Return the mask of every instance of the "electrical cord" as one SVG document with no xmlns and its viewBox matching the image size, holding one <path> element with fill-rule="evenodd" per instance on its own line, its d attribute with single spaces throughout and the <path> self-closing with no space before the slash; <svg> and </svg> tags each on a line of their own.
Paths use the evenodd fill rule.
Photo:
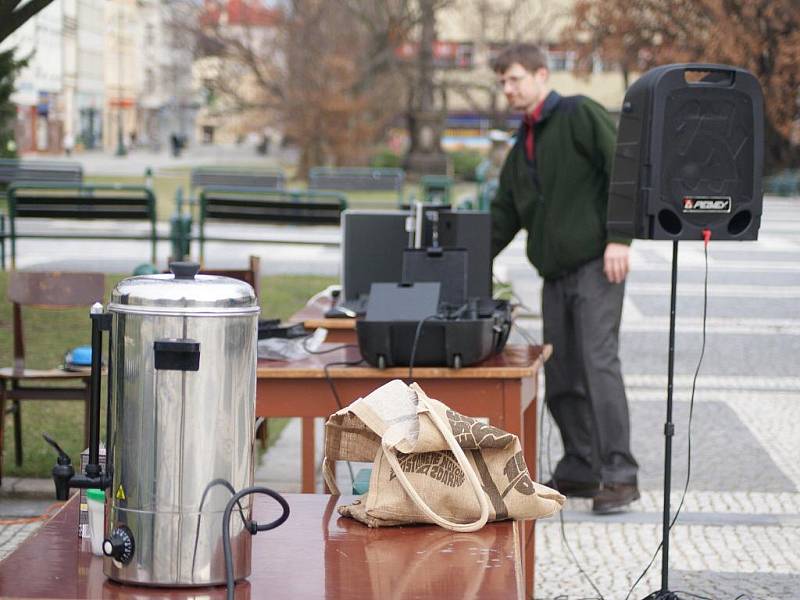
<svg viewBox="0 0 800 600">
<path fill-rule="evenodd" d="M 363 358 L 356 361 L 341 361 L 328 363 L 323 366 L 323 371 L 327 382 L 331 390 L 339 410 L 344 408 L 335 386 L 335 383 L 329 372 L 329 368 L 335 366 L 357 366 L 364 362 Z M 349 461 L 345 461 L 348 468 L 351 480 L 351 488 L 354 484 L 355 478 L 351 462 Z"/>
<path fill-rule="evenodd" d="M 568 551 L 571 559 L 584 579 L 588 582 L 597 595 L 596 599 L 605 600 L 604 596 L 592 579 L 584 569 L 578 560 L 567 539 L 563 514 L 563 509 L 559 514 L 560 530 L 562 543 Z M 550 426 L 548 428 L 546 445 L 547 449 L 546 455 L 547 459 L 548 471 L 552 478 L 554 470 L 552 466 L 551 439 L 551 435 L 554 428 L 552 414 L 548 411 L 548 422 Z M 541 419 L 542 427 L 544 423 L 543 419 L 545 402 L 543 402 Z M 540 456 L 541 454 L 541 448 L 542 436 L 540 436 Z"/>
<path fill-rule="evenodd" d="M 218 478 L 211 481 L 206 487 L 203 492 L 199 506 L 196 530 L 192 558 L 192 565 L 190 573 L 194 579 L 197 548 L 198 546 L 203 506 L 205 502 L 207 494 L 214 486 L 221 485 L 227 488 L 233 496 L 236 493 L 235 488 L 226 479 Z M 239 512 L 243 523 L 246 524 L 247 521 L 244 514 L 241 504 L 239 504 Z"/>
<path fill-rule="evenodd" d="M 439 314 L 434 314 L 425 317 L 419 321 L 416 327 L 415 333 L 413 341 L 409 363 L 409 370 L 408 379 L 413 380 L 413 368 L 416 356 L 417 347 L 421 332 L 424 323 L 435 318 L 439 318 Z"/>
<path fill-rule="evenodd" d="M 286 521 L 290 513 L 290 509 L 286 500 L 278 493 L 268 488 L 255 486 L 242 489 L 235 493 L 226 505 L 223 514 L 223 551 L 225 563 L 226 585 L 226 600 L 233 600 L 235 583 L 230 535 L 230 517 L 235 504 L 239 504 L 239 500 L 246 495 L 257 494 L 268 495 L 277 501 L 283 509 L 282 515 L 271 523 L 261 524 L 253 520 L 245 520 L 245 529 L 252 535 L 278 527 Z"/>
<path fill-rule="evenodd" d="M 708 283 L 708 245 L 710 238 L 710 230 L 704 230 L 704 256 L 705 260 L 703 306 L 701 351 L 694 374 L 691 389 L 687 430 L 687 473 L 685 483 L 679 504 L 669 525 L 667 531 L 669 535 L 678 518 L 684 504 L 689 485 L 691 474 L 691 434 L 696 386 L 697 380 L 702 364 L 705 352 L 707 336 Z M 632 586 L 624 600 L 628 600 L 636 587 L 646 574 L 663 548 L 664 539 L 662 539 L 648 564 Z"/>
</svg>

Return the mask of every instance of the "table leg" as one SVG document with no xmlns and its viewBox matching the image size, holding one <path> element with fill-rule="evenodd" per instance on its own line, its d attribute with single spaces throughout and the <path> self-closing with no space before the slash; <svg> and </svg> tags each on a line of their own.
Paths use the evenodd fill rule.
<svg viewBox="0 0 800 600">
<path fill-rule="evenodd" d="M 537 378 L 535 377 L 513 384 L 505 385 L 505 394 L 513 394 L 517 420 L 521 417 L 520 440 L 523 450 L 523 456 L 531 478 L 535 480 L 537 475 Z M 522 545 L 524 555 L 526 598 L 533 598 L 535 575 L 535 521 L 525 521 L 523 529 L 524 541 Z"/>
<path fill-rule="evenodd" d="M 314 417 L 303 417 L 301 433 L 302 449 L 301 460 L 302 458 L 302 472 L 301 493 L 315 493 L 315 444 Z"/>
<path fill-rule="evenodd" d="M 524 538 L 522 545 L 522 549 L 524 558 L 525 584 L 525 597 L 531 600 L 534 596 L 535 568 L 535 520 L 526 520 L 522 529 L 522 534 Z"/>
</svg>

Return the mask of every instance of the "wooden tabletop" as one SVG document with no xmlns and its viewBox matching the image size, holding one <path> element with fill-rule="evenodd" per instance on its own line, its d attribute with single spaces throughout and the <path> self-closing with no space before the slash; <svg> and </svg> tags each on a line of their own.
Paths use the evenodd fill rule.
<svg viewBox="0 0 800 600">
<path fill-rule="evenodd" d="M 371 529 L 350 519 L 338 516 L 336 505 L 354 501 L 352 497 L 340 496 L 286 494 L 292 513 L 287 522 L 277 529 L 261 533 L 253 538 L 252 575 L 236 587 L 236 598 L 268 598 L 272 600 L 318 598 L 365 600 L 393 598 L 439 599 L 444 598 L 520 598 L 524 597 L 518 522 L 491 523 L 475 533 L 456 533 L 431 525 Z M 0 563 L 0 597 L 75 599 L 80 598 L 111 598 L 122 600 L 161 598 L 224 598 L 225 587 L 185 588 L 151 588 L 123 585 L 107 580 L 102 571 L 102 558 L 91 555 L 88 541 L 77 538 L 78 496 L 74 497 L 45 525 Z M 255 496 L 255 517 L 263 523 L 272 520 L 280 513 L 275 502 L 263 496 Z"/>
<path fill-rule="evenodd" d="M 451 378 L 455 379 L 482 378 L 520 378 L 534 375 L 551 353 L 552 346 L 507 345 L 503 351 L 475 365 L 458 369 L 443 367 L 415 367 L 413 373 L 415 378 Z M 313 355 L 298 361 L 282 361 L 258 360 L 257 378 L 285 379 L 290 378 L 325 378 L 325 366 L 334 363 L 351 363 L 362 359 L 358 347 L 331 344 L 323 344 L 319 350 L 326 353 Z M 331 378 L 366 378 L 387 379 L 408 377 L 409 371 L 408 367 L 399 367 L 379 369 L 363 364 L 356 366 L 337 365 L 328 367 L 327 371 Z"/>
<path fill-rule="evenodd" d="M 290 317 L 291 322 L 303 323 L 307 329 L 314 329 L 322 327 L 332 330 L 338 329 L 347 330 L 355 330 L 357 319 L 344 316 L 337 318 L 326 318 L 324 315 L 332 306 L 330 299 L 326 298 L 320 298 L 306 305 Z"/>
</svg>

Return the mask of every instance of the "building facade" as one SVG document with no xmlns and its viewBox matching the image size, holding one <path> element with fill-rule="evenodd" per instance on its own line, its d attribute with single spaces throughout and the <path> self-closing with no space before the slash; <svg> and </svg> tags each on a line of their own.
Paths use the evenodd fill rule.
<svg viewBox="0 0 800 600">
<path fill-rule="evenodd" d="M 63 83 L 62 94 L 64 102 L 64 131 L 63 144 L 66 151 L 73 148 L 90 149 L 98 148 L 102 143 L 103 117 L 105 105 L 104 40 L 106 0 L 64 0 L 63 31 Z"/>
<path fill-rule="evenodd" d="M 15 136 L 18 152 L 61 152 L 64 127 L 64 109 L 62 92 L 63 68 L 63 1 L 56 0 L 26 23 L 5 40 L 2 45 L 3 51 L 14 47 L 16 59 L 28 57 L 28 65 L 20 71 L 16 79 L 15 91 L 11 98 L 17 106 L 17 120 L 15 124 Z"/>
<path fill-rule="evenodd" d="M 140 3 L 140 20 L 142 27 L 142 69 L 143 79 L 138 99 L 140 143 L 155 150 L 165 147 L 174 135 L 187 143 L 193 143 L 195 135 L 195 122 L 200 103 L 193 88 L 192 66 L 193 62 L 193 42 L 190 31 L 181 20 L 197 17 L 186 4 L 146 0 Z"/>
</svg>

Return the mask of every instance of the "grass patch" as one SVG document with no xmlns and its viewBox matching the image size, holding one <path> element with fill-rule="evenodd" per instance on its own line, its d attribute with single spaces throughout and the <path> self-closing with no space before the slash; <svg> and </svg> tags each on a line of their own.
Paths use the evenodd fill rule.
<svg viewBox="0 0 800 600">
<path fill-rule="evenodd" d="M 70 455 L 75 465 L 79 465 L 79 454 L 83 447 L 83 404 L 79 402 L 55 401 L 22 401 L 22 431 L 24 462 L 21 467 L 15 466 L 13 444 L 13 421 L 10 415 L 5 418 L 4 444 L 2 456 L 4 476 L 49 477 L 56 457 L 40 436 L 42 431 L 48 432 Z M 62 364 L 65 351 L 76 346 L 90 343 L 90 325 L 87 308 L 59 310 L 25 309 L 24 314 L 27 366 L 34 368 L 50 368 Z M 260 282 L 262 317 L 286 318 L 301 308 L 309 297 L 336 280 L 329 277 L 283 275 L 263 277 Z M 10 365 L 13 357 L 11 304 L 3 300 L 0 304 L 0 365 Z M 274 441 L 287 422 L 287 419 L 270 419 L 268 424 L 270 440 Z M 125 276 L 109 274 L 106 278 L 107 300 L 113 286 Z M 0 271 L 0 298 L 6 299 L 7 273 Z M 103 390 L 103 405 L 106 396 Z M 106 439 L 103 430 L 101 439 Z"/>
</svg>

